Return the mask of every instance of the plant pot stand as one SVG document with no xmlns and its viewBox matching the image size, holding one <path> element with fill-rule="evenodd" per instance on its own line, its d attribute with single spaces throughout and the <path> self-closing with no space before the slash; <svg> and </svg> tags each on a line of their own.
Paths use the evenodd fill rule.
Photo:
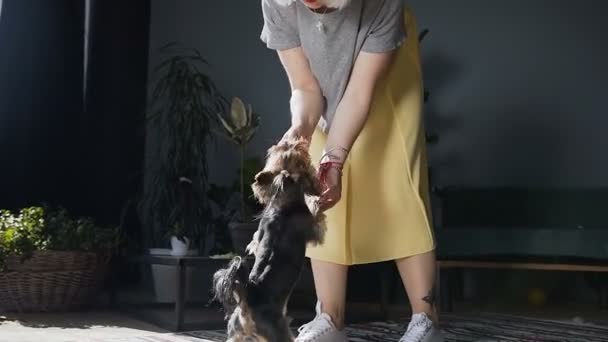
<svg viewBox="0 0 608 342">
<path fill-rule="evenodd" d="M 155 301 L 160 304 L 174 303 L 176 299 L 176 294 L 178 290 L 176 286 L 177 268 L 169 265 L 155 263 L 149 264 L 149 270 L 152 283 Z M 194 289 L 200 286 L 197 278 L 194 273 L 197 270 L 187 266 L 186 271 L 186 292 L 185 296 L 186 300 L 192 300 L 196 294 Z M 149 257 L 157 257 L 170 256 L 175 257 L 192 256 L 198 256 L 198 250 L 189 250 L 186 255 L 178 255 L 172 254 L 172 249 L 154 248 L 149 248 Z"/>
<path fill-rule="evenodd" d="M 174 280 L 177 289 L 174 304 L 174 317 L 170 325 L 154 316 L 140 312 L 138 309 L 154 307 L 157 303 L 148 303 L 135 305 L 131 304 L 121 305 L 115 302 L 111 304 L 117 309 L 134 315 L 145 321 L 155 324 L 160 327 L 169 330 L 177 332 L 178 331 L 208 329 L 219 328 L 208 322 L 185 324 L 184 320 L 186 304 L 186 294 L 187 268 L 207 269 L 209 272 L 217 270 L 225 266 L 230 262 L 231 258 L 215 258 L 199 256 L 194 256 L 174 257 L 169 255 L 157 256 L 145 255 L 127 259 L 126 261 L 147 265 L 164 265 L 176 268 L 176 276 Z M 111 298 L 116 298 L 116 287 L 113 287 Z"/>
</svg>

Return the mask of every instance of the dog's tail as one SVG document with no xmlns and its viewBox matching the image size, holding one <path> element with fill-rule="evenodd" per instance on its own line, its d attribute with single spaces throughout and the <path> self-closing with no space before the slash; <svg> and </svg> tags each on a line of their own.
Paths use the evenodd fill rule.
<svg viewBox="0 0 608 342">
<path fill-rule="evenodd" d="M 242 301 L 244 301 L 247 295 L 248 269 L 243 260 L 239 255 L 230 262 L 228 266 L 215 272 L 213 279 L 213 300 L 220 302 L 228 312 L 230 311 Z"/>
</svg>

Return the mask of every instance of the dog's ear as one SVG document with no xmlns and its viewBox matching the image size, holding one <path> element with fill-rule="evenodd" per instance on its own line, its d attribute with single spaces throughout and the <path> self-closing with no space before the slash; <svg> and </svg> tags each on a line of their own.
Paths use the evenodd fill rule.
<svg viewBox="0 0 608 342">
<path fill-rule="evenodd" d="M 272 172 L 267 170 L 265 170 L 258 172 L 255 176 L 255 182 L 262 186 L 271 184 L 273 180 L 274 177 Z"/>
<path fill-rule="evenodd" d="M 274 178 L 274 174 L 270 171 L 265 170 L 258 172 L 255 176 L 255 182 L 251 186 L 252 191 L 254 196 L 260 204 L 267 204 L 272 196 L 271 193 L 272 183 Z"/>
</svg>

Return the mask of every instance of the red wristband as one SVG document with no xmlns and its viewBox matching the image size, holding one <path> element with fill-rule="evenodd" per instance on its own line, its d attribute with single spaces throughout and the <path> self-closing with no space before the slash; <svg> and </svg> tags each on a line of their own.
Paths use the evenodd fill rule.
<svg viewBox="0 0 608 342">
<path fill-rule="evenodd" d="M 341 174 L 343 167 L 343 163 L 332 161 L 325 161 L 327 162 L 322 162 L 319 167 L 319 178 L 320 182 L 324 185 L 326 185 L 327 171 L 332 168 L 333 168 L 337 169 Z"/>
</svg>

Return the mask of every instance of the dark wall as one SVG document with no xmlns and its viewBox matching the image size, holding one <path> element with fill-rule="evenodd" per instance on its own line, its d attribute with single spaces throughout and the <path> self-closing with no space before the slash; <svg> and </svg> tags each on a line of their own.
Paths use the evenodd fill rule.
<svg viewBox="0 0 608 342">
<path fill-rule="evenodd" d="M 239 96 L 247 103 L 251 104 L 256 112 L 261 115 L 261 125 L 260 130 L 253 140 L 248 151 L 251 154 L 263 155 L 265 149 L 279 137 L 280 132 L 286 130 L 289 123 L 289 85 L 275 53 L 265 48 L 258 39 L 262 23 L 259 1 L 226 0 L 216 1 L 181 0 L 174 1 L 152 0 L 150 48 L 150 68 L 159 62 L 158 48 L 170 41 L 178 41 L 187 46 L 197 47 L 210 63 L 209 73 L 218 86 L 227 97 Z M 235 146 L 226 144 L 220 139 L 216 148 L 211 150 L 213 162 L 210 166 L 211 180 L 219 182 L 232 182 L 237 175 L 238 151 Z"/>
<path fill-rule="evenodd" d="M 602 131 L 607 124 L 604 101 L 608 68 L 603 61 L 608 59 L 608 47 L 605 41 L 608 24 L 604 19 L 608 4 L 601 0 L 586 1 L 583 5 L 564 0 L 514 1 L 497 3 L 478 0 L 457 1 L 408 0 L 418 18 L 420 28 L 429 28 L 430 32 L 423 44 L 425 81 L 432 94 L 428 109 L 429 127 L 441 135 L 441 144 L 431 150 L 431 161 L 436 167 L 436 180 L 443 185 L 510 185 L 607 186 L 608 158 L 602 149 L 608 142 Z M 175 39 L 199 48 L 212 64 L 214 78 L 228 95 L 238 95 L 253 103 L 262 115 L 262 132 L 254 142 L 257 151 L 281 133 L 288 121 L 288 84 L 274 53 L 266 49 L 258 39 L 262 22 L 259 1 L 232 0 L 208 2 L 193 0 L 164 1 L 153 0 L 151 30 L 151 49 Z M 223 149 L 216 170 L 219 179 L 234 167 L 232 158 Z M 155 50 L 151 50 L 152 61 L 156 58 Z"/>
<path fill-rule="evenodd" d="M 608 140 L 603 131 L 607 124 L 605 99 L 608 88 L 605 83 L 608 73 L 608 46 L 605 42 L 608 24 L 605 19 L 608 3 L 600 0 L 577 2 L 558 0 L 491 2 L 476 0 L 458 1 L 410 0 L 418 16 L 420 25 L 431 30 L 423 49 L 425 80 L 432 93 L 428 115 L 432 116 L 432 128 L 437 128 L 442 140 L 432 154 L 439 182 L 445 185 L 466 185 L 607 186 L 608 156 L 603 150 Z"/>
<path fill-rule="evenodd" d="M 478 0 L 456 1 L 424 0 L 406 0 L 417 16 L 419 29 L 427 28 L 431 31 L 422 44 L 425 84 L 432 93 L 426 111 L 429 130 L 440 134 L 440 143 L 429 150 L 437 186 L 503 186 L 520 185 L 572 187 L 602 187 L 608 185 L 608 154 L 604 153 L 608 138 L 603 133 L 608 122 L 605 112 L 608 46 L 605 42 L 608 24 L 604 19 L 608 4 L 601 0 L 590 0 L 583 3 L 561 0 L 490 2 Z M 253 105 L 262 116 L 262 129 L 253 142 L 252 151 L 260 153 L 282 133 L 289 123 L 288 83 L 274 52 L 266 49 L 258 37 L 263 24 L 259 1 L 228 0 L 208 2 L 195 0 L 152 0 L 150 60 L 154 63 L 158 60 L 157 47 L 174 40 L 199 48 L 212 64 L 212 76 L 227 96 L 238 95 Z M 504 230 L 472 229 L 445 232 L 440 238 L 440 252 L 448 254 L 508 253 L 512 252 L 607 257 L 606 230 L 587 231 L 583 229 L 563 230 L 542 229 L 510 231 Z M 236 151 L 230 146 L 213 151 L 212 177 L 219 182 L 232 181 L 237 159 Z"/>
</svg>

